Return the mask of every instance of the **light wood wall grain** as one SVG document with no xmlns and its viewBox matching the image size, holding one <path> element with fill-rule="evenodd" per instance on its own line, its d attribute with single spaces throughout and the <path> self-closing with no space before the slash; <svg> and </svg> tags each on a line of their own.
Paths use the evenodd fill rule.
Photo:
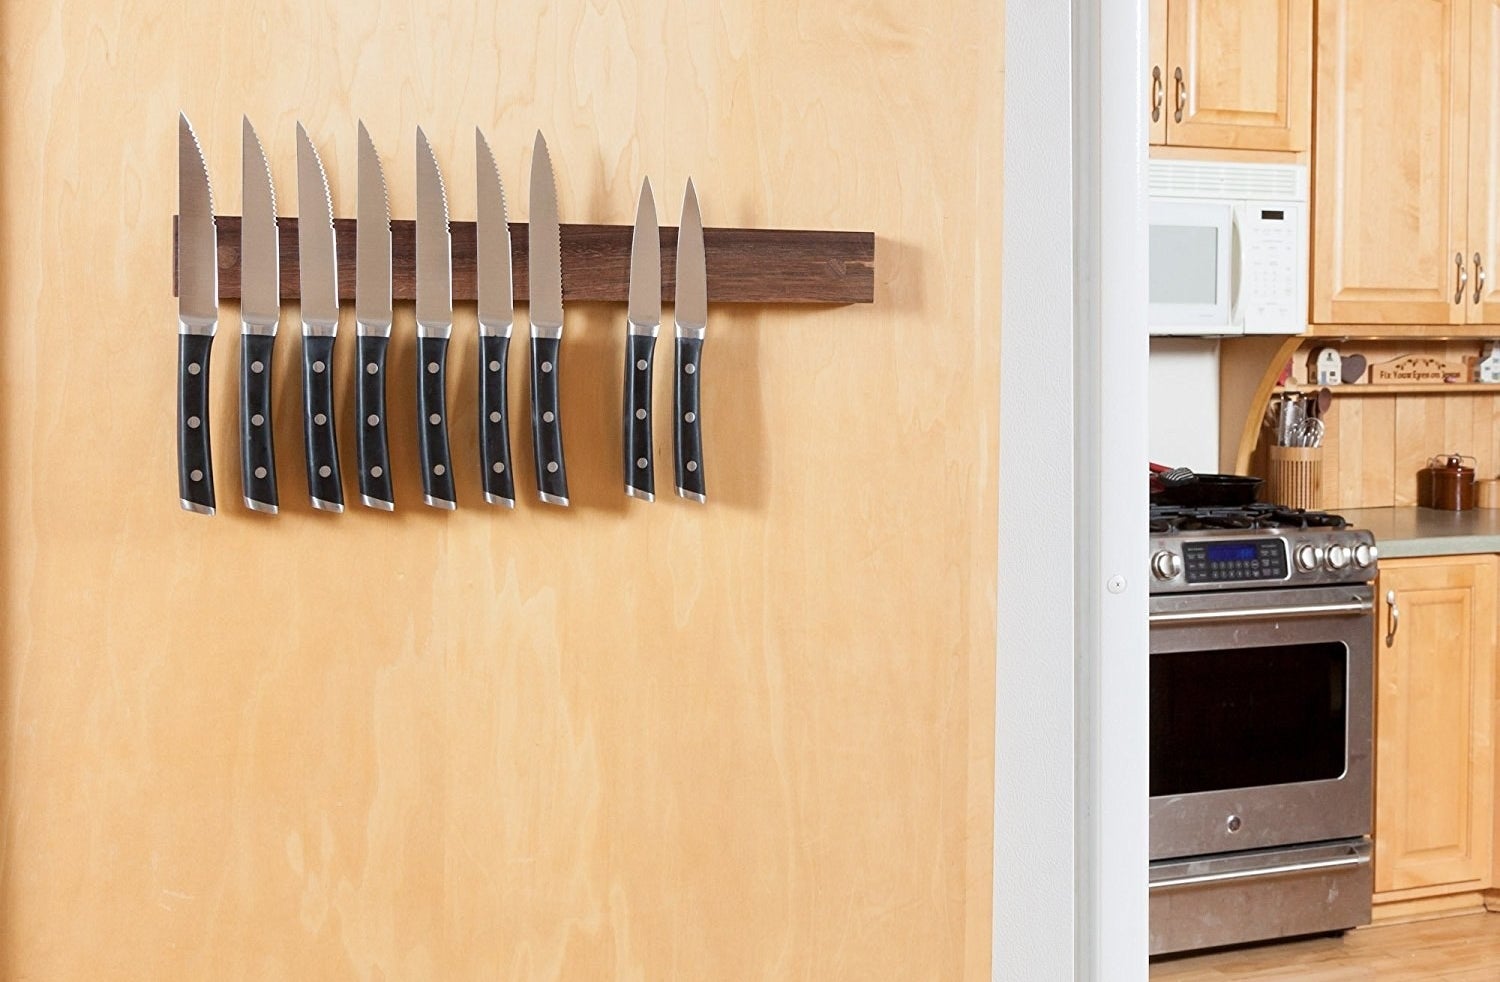
<svg viewBox="0 0 1500 982">
<path fill-rule="evenodd" d="M 1454 452 L 1474 457 L 1480 478 L 1494 478 L 1500 471 L 1500 429 L 1495 420 L 1500 411 L 1500 395 L 1462 393 L 1425 395 L 1389 395 L 1337 398 L 1328 419 L 1328 435 L 1324 455 L 1324 508 L 1347 508 L 1404 506 L 1417 504 L 1417 475 L 1433 456 Z"/>
<path fill-rule="evenodd" d="M 1500 393 L 1473 390 L 1404 392 L 1387 385 L 1376 394 L 1352 385 L 1333 387 L 1332 409 L 1326 418 L 1321 507 L 1329 509 L 1404 506 L 1417 504 L 1417 476 L 1432 457 L 1457 453 L 1474 458 L 1480 479 L 1500 476 Z M 1309 352 L 1330 343 L 1346 354 L 1355 352 L 1365 355 L 1372 364 L 1408 355 L 1433 356 L 1455 365 L 1471 365 L 1483 346 L 1479 340 L 1309 340 L 1291 358 L 1294 382 L 1306 384 Z M 1268 431 L 1261 429 L 1255 455 L 1254 472 L 1264 474 Z"/>
<path fill-rule="evenodd" d="M 988 978 L 999 322 L 1001 8 L 989 3 L 690 4 L 653 0 L 475 3 L 82 0 L 0 6 L 4 83 L 0 117 L 0 506 L 5 607 L 0 619 L 0 975 L 9 978 L 705 979 Z M 684 179 L 695 178 L 707 224 L 873 229 L 879 238 L 873 308 L 713 308 L 703 384 L 710 506 L 622 496 L 618 444 L 623 308 L 600 304 L 571 310 L 561 374 L 574 508 L 486 509 L 475 463 L 473 308 L 458 309 L 451 386 L 460 510 L 444 514 L 419 505 L 413 427 L 395 426 L 397 513 L 317 514 L 306 505 L 297 415 L 295 306 L 286 309 L 275 371 L 283 514 L 270 520 L 239 508 L 236 442 L 237 309 L 224 306 L 211 387 L 220 515 L 207 521 L 178 510 L 174 470 L 174 313 L 169 262 L 178 109 L 198 127 L 221 211 L 239 212 L 240 114 L 259 127 L 285 214 L 295 209 L 294 121 L 304 122 L 322 151 L 338 216 L 353 215 L 356 120 L 365 120 L 385 158 L 393 215 L 412 216 L 414 126 L 432 137 L 456 220 L 474 217 L 473 126 L 487 131 L 520 221 L 532 133 L 547 132 L 565 221 L 629 222 L 639 179 L 651 176 L 664 222 L 676 223 Z M 351 321 L 337 363 L 342 451 L 352 479 Z M 392 380 L 412 377 L 412 313 L 398 307 Z M 515 431 L 520 488 L 533 487 L 526 432 Z M 391 419 L 415 416 L 410 384 L 395 384 Z M 659 427 L 658 462 L 670 461 L 670 434 Z"/>
</svg>

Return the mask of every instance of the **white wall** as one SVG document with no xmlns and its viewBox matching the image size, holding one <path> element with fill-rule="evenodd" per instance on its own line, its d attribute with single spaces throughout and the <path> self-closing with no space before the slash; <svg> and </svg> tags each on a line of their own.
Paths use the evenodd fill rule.
<svg viewBox="0 0 1500 982">
<path fill-rule="evenodd" d="M 1146 982 L 1147 904 L 1146 382 L 1147 378 L 1145 172 L 1146 0 L 1013 0 L 1005 5 L 1005 190 L 1002 336 L 993 978 L 1010 982 Z M 1049 461 L 1046 480 L 1036 480 L 1036 462 Z"/>
<path fill-rule="evenodd" d="M 1075 605 L 1073 461 L 1074 421 L 1073 228 L 1071 18 L 1067 3 L 1006 2 L 1002 363 L 1000 425 L 998 623 L 993 978 L 1009 982 L 1076 978 L 1075 717 L 1074 636 Z M 1038 480 L 1036 462 L 1047 461 L 1046 478 Z"/>
<path fill-rule="evenodd" d="M 1219 376 L 1220 342 L 1216 339 L 1176 338 L 1152 338 L 1150 344 L 1148 397 L 1148 447 L 1151 460 L 1171 467 L 1184 466 L 1201 473 L 1213 473 L 1219 470 Z"/>
</svg>

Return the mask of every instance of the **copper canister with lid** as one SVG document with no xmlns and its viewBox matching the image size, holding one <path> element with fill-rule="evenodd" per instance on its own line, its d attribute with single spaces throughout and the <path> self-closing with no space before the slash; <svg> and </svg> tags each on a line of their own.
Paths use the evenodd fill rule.
<svg viewBox="0 0 1500 982">
<path fill-rule="evenodd" d="M 1428 466 L 1418 473 L 1418 504 L 1423 507 L 1459 511 L 1475 508 L 1477 466 L 1474 458 L 1455 453 L 1435 456 L 1428 461 Z"/>
</svg>

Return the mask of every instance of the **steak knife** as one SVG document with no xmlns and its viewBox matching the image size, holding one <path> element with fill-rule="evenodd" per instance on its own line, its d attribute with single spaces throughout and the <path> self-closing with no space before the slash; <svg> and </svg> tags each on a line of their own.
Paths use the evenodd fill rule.
<svg viewBox="0 0 1500 982">
<path fill-rule="evenodd" d="M 644 179 L 640 192 L 632 242 L 628 301 L 628 327 L 624 377 L 623 435 L 625 490 L 627 495 L 649 501 L 654 501 L 654 471 L 652 425 L 652 381 L 654 350 L 661 320 L 661 277 L 659 228 L 649 179 Z"/>
<path fill-rule="evenodd" d="M 356 253 L 355 315 L 357 326 L 357 447 L 361 502 L 368 507 L 389 511 L 394 509 L 393 487 L 390 472 L 386 417 L 386 357 L 392 325 L 392 265 L 391 234 L 386 185 L 379 157 L 363 121 L 359 123 Z"/>
<path fill-rule="evenodd" d="M 515 508 L 515 495 L 510 452 L 507 383 L 508 350 L 513 329 L 513 287 L 512 248 L 503 186 L 493 154 L 481 131 L 476 127 L 477 221 L 477 300 L 480 351 L 479 382 L 479 436 L 485 497 L 489 503 Z"/>
<path fill-rule="evenodd" d="M 189 120 L 179 113 L 178 280 L 179 291 L 178 456 L 180 503 L 184 510 L 210 516 L 216 513 L 210 440 L 208 390 L 210 357 L 218 316 L 217 237 L 206 165 Z"/>
<path fill-rule="evenodd" d="M 425 503 L 432 507 L 456 509 L 448 434 L 446 406 L 446 354 L 452 328 L 451 245 L 445 190 L 438 165 L 424 132 L 418 126 L 416 154 L 417 190 L 416 245 L 416 283 L 418 430 Z"/>
<path fill-rule="evenodd" d="M 301 296 L 304 426 L 309 493 L 314 508 L 342 513 L 344 504 L 333 416 L 332 384 L 333 356 L 339 317 L 336 258 L 331 199 L 321 161 L 303 125 L 297 123 L 298 159 L 299 240 Z"/>
<path fill-rule="evenodd" d="M 274 188 L 264 150 L 247 116 L 242 120 L 242 166 L 243 212 L 241 227 L 241 319 L 240 424 L 243 499 L 247 509 L 275 515 L 279 507 L 273 437 L 271 380 L 274 349 L 280 317 L 279 254 Z"/>
<path fill-rule="evenodd" d="M 535 138 L 530 179 L 530 211 L 528 237 L 529 312 L 531 325 L 531 415 L 538 490 L 541 501 L 561 506 L 569 505 L 559 406 L 559 359 L 563 322 L 559 219 L 552 168 L 545 140 L 539 130 Z"/>
<path fill-rule="evenodd" d="M 701 216 L 693 181 L 688 179 L 677 243 L 675 312 L 676 356 L 676 381 L 674 394 L 676 487 L 680 496 L 702 503 L 707 502 L 704 476 L 700 399 L 702 350 L 706 329 L 707 297 L 706 267 Z"/>
</svg>

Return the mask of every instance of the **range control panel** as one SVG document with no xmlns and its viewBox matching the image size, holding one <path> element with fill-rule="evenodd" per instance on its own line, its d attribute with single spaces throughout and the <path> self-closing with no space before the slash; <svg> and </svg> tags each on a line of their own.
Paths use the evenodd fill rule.
<svg viewBox="0 0 1500 982">
<path fill-rule="evenodd" d="M 1370 532 L 1343 527 L 1339 529 L 1215 530 L 1165 533 L 1151 537 L 1150 590 L 1152 594 L 1363 583 L 1376 578 L 1378 550 Z"/>
<path fill-rule="evenodd" d="M 1273 540 L 1245 541 L 1188 541 L 1183 544 L 1184 572 L 1186 581 L 1191 584 L 1262 580 L 1285 580 L 1289 573 L 1285 541 L 1278 538 Z"/>
</svg>

